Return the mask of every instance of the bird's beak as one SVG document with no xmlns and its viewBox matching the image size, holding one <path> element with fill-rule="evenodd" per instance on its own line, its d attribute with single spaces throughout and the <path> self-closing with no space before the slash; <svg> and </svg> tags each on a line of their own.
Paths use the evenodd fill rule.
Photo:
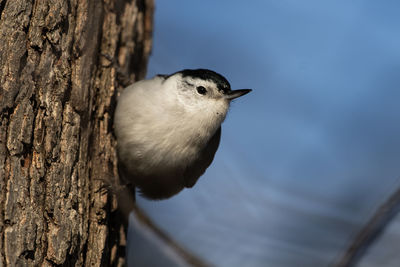
<svg viewBox="0 0 400 267">
<path fill-rule="evenodd" d="M 225 96 L 226 99 L 231 100 L 232 100 L 239 97 L 244 95 L 252 91 L 251 89 L 239 89 L 237 90 L 232 90 L 228 92 Z"/>
</svg>

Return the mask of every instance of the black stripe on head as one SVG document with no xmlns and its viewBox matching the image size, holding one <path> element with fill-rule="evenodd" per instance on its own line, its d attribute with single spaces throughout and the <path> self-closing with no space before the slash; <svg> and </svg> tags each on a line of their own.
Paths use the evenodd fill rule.
<svg viewBox="0 0 400 267">
<path fill-rule="evenodd" d="M 209 80 L 214 82 L 217 86 L 218 90 L 223 92 L 225 94 L 231 91 L 231 88 L 229 83 L 227 79 L 221 75 L 213 71 L 206 69 L 187 69 L 177 72 L 182 74 L 182 77 L 189 77 L 198 78 L 204 80 Z"/>
</svg>

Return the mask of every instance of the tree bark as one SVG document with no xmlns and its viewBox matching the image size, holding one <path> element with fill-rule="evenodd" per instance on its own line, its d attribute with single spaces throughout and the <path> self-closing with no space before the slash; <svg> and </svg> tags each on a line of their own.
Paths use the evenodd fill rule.
<svg viewBox="0 0 400 267">
<path fill-rule="evenodd" d="M 133 81 L 144 77 L 151 44 L 153 0 L 0 0 L 0 266 L 101 266 L 122 265 L 124 256 L 123 249 L 125 237 L 118 220 L 113 220 L 117 207 L 115 199 L 104 187 L 105 181 L 117 182 L 117 174 L 115 144 L 112 127 L 112 120 L 117 92 L 125 85 L 121 81 Z"/>
</svg>

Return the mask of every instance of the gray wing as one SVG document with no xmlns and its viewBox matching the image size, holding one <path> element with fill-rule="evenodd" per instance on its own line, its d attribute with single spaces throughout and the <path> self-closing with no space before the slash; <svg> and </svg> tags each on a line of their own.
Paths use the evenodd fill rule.
<svg viewBox="0 0 400 267">
<path fill-rule="evenodd" d="M 201 153 L 200 157 L 192 164 L 187 167 L 184 173 L 184 177 L 185 187 L 189 188 L 194 186 L 200 176 L 203 175 L 206 170 L 212 162 L 219 145 L 220 141 L 221 133 L 221 128 L 220 126 L 214 135 L 209 141 Z"/>
</svg>

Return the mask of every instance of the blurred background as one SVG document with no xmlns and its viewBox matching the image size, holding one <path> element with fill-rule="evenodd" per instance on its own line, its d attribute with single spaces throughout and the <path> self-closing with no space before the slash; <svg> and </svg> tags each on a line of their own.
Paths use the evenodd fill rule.
<svg viewBox="0 0 400 267">
<path fill-rule="evenodd" d="M 154 202 L 138 197 L 138 205 L 145 210 L 158 226 L 182 245 L 211 265 L 218 266 L 330 266 L 335 263 L 360 229 L 387 197 L 400 186 L 400 36 L 400 2 L 395 0 L 381 1 L 342 0 L 330 1 L 309 0 L 305 1 L 286 0 L 232 1 L 185 1 L 156 1 L 153 53 L 148 67 L 148 78 L 160 73 L 167 74 L 186 68 L 207 68 L 219 72 L 229 80 L 233 89 L 252 88 L 253 92 L 234 102 L 222 129 L 222 140 L 214 162 L 193 189 L 187 189 L 169 200 Z M 357 265 L 362 267 L 385 266 L 399 266 L 400 217 L 394 220 Z M 146 236 L 132 222 L 128 244 L 128 262 L 137 266 L 168 266 L 168 252 L 158 251 L 154 244 L 145 242 Z"/>
</svg>

